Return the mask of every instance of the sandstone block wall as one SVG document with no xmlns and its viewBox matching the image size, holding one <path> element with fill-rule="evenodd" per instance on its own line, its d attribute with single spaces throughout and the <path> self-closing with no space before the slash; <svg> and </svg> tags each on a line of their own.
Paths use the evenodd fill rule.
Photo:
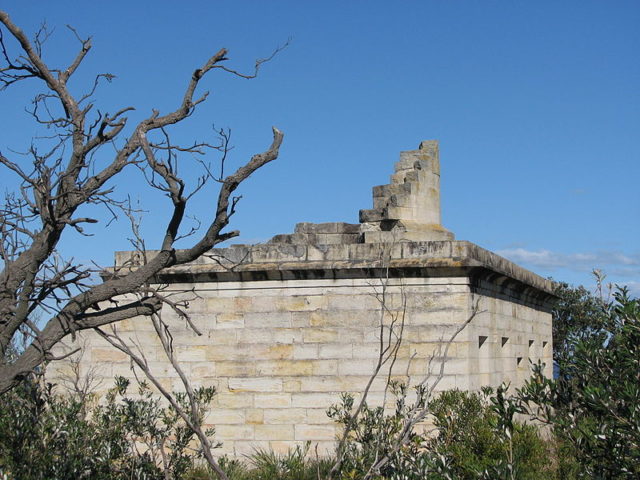
<svg viewBox="0 0 640 480">
<path fill-rule="evenodd" d="M 444 374 L 437 389 L 475 389 L 508 381 L 517 387 L 528 376 L 531 362 L 544 361 L 551 375 L 552 356 L 550 307 L 553 299 L 551 283 L 472 243 L 453 240 L 453 235 L 440 225 L 438 148 L 435 142 L 423 142 L 419 150 L 403 152 L 389 185 L 374 187 L 374 209 L 361 211 L 361 223 L 298 224 L 293 234 L 277 235 L 268 244 L 217 249 L 190 265 L 169 269 L 158 279 L 165 291 L 189 300 L 190 318 L 203 335 L 198 336 L 170 309 L 164 308 L 163 317 L 171 326 L 176 356 L 194 385 L 214 385 L 218 392 L 206 421 L 217 428 L 216 439 L 223 442 L 221 453 L 244 455 L 259 447 L 282 451 L 308 440 L 318 445 L 320 453 L 333 449 L 337 430 L 325 410 L 338 401 L 340 392 L 362 392 L 374 370 L 380 352 L 381 338 L 388 338 L 392 324 L 403 336 L 391 377 L 414 384 L 430 374 L 433 381 L 444 361 Z M 114 375 L 133 376 L 128 359 L 94 334 L 79 334 L 77 343 L 83 346 L 83 371 L 93 371 L 103 391 L 110 387 Z M 156 377 L 169 389 L 183 389 L 168 361 L 147 318 L 137 318 L 119 323 L 119 334 L 142 348 Z M 369 398 L 371 404 L 382 403 L 386 374 L 374 381 Z M 470 316 L 474 320 L 452 341 L 446 359 L 442 347 Z M 136 253 L 118 252 L 115 263 L 125 265 Z M 53 368 L 63 375 L 65 367 L 61 362 Z"/>
<path fill-rule="evenodd" d="M 198 297 L 190 302 L 191 318 L 203 335 L 197 336 L 169 310 L 162 313 L 171 325 L 178 360 L 195 385 L 213 385 L 219 390 L 206 421 L 217 429 L 216 438 L 224 443 L 222 452 L 237 455 L 250 453 L 256 448 L 270 448 L 281 452 L 308 439 L 318 444 L 321 452 L 334 447 L 336 427 L 326 415 L 327 408 L 338 401 L 340 392 L 362 392 L 372 373 L 379 354 L 381 331 L 387 333 L 392 321 L 404 321 L 403 339 L 393 371 L 393 377 L 414 384 L 429 373 L 428 364 L 431 357 L 437 375 L 441 361 L 445 361 L 444 375 L 438 389 L 475 389 L 509 380 L 517 387 L 529 373 L 529 360 L 551 363 L 550 316 L 548 312 L 477 291 L 467 277 L 276 280 L 197 284 Z M 120 335 L 143 346 L 152 370 L 167 388 L 182 390 L 179 379 L 168 363 L 148 319 L 136 318 L 119 325 Z M 83 360 L 86 368 L 92 368 L 103 389 L 107 389 L 115 375 L 132 376 L 129 359 L 94 336 L 86 336 Z M 470 315 L 476 302 L 480 312 L 453 342 L 444 360 L 442 345 Z M 382 374 L 374 384 L 370 396 L 372 404 L 381 403 L 385 379 Z M 174 284 L 169 290 L 184 291 L 195 284 Z"/>
</svg>

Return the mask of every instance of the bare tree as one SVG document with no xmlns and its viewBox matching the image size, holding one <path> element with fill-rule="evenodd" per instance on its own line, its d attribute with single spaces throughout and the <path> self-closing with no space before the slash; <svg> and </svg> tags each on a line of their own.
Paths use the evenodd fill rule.
<svg viewBox="0 0 640 480">
<path fill-rule="evenodd" d="M 223 165 L 229 148 L 227 133 L 220 131 L 219 143 L 174 144 L 171 139 L 171 127 L 186 120 L 207 97 L 207 93 L 196 95 L 196 90 L 204 76 L 217 69 L 246 78 L 254 78 L 263 60 L 257 60 L 253 74 L 245 75 L 225 67 L 228 51 L 222 48 L 191 74 L 177 108 L 166 115 L 154 110 L 149 117 L 130 127 L 126 114 L 134 107 L 117 107 L 111 115 L 94 107 L 94 95 L 100 83 L 113 78 L 111 74 L 98 74 L 83 95 L 74 95 L 68 83 L 91 49 L 91 39 L 83 39 L 71 28 L 80 44 L 79 50 L 67 67 L 53 68 L 43 61 L 42 47 L 49 34 L 46 26 L 42 26 L 31 41 L 6 13 L 0 10 L 0 91 L 18 82 L 36 81 L 44 91 L 34 98 L 30 112 L 36 124 L 46 127 L 51 134 L 40 142 L 34 140 L 24 152 L 0 151 L 0 175 L 17 175 L 20 187 L 6 195 L 0 210 L 0 257 L 2 264 L 0 275 L 0 394 L 9 390 L 39 365 L 52 358 L 51 349 L 64 337 L 81 330 L 92 329 L 139 315 L 152 316 L 158 312 L 166 300 L 151 286 L 160 270 L 193 261 L 221 242 L 238 235 L 237 231 L 223 232 L 235 210 L 238 198 L 233 195 L 238 186 L 254 172 L 278 156 L 283 134 L 274 127 L 272 144 L 230 175 L 215 175 L 203 159 L 206 153 L 219 151 Z M 153 255 L 143 253 L 131 264 L 101 279 L 95 274 L 101 269 L 62 259 L 58 251 L 62 233 L 72 229 L 84 235 L 84 225 L 98 222 L 100 214 L 86 213 L 103 206 L 112 215 L 134 215 L 130 200 L 115 198 L 114 187 L 123 171 L 135 167 L 141 170 L 149 186 L 169 197 L 171 208 L 162 238 L 144 240 L 146 244 L 158 243 L 157 252 Z M 220 185 L 211 220 L 195 232 L 184 225 L 189 200 L 210 181 L 218 181 Z M 191 190 L 178 172 L 178 160 L 183 154 L 203 167 L 203 172 Z M 19 334 L 29 337 L 28 346 L 9 362 L 4 355 Z M 176 242 L 188 234 L 194 235 L 188 248 L 177 249 Z M 35 315 L 44 315 L 44 322 L 33 321 Z"/>
</svg>

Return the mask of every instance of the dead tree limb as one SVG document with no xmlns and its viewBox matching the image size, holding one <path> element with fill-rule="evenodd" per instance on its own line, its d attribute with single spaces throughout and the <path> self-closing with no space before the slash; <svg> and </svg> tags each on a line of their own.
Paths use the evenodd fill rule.
<svg viewBox="0 0 640 480">
<path fill-rule="evenodd" d="M 50 67 L 42 57 L 42 46 L 49 33 L 44 29 L 32 40 L 14 23 L 6 12 L 0 11 L 0 91 L 22 81 L 37 81 L 45 91 L 34 98 L 31 114 L 35 122 L 54 132 L 43 147 L 35 141 L 21 154 L 0 150 L 0 171 L 18 177 L 17 191 L 8 193 L 0 209 L 0 267 L 0 394 L 5 392 L 49 358 L 51 349 L 64 337 L 85 329 L 92 329 L 139 315 L 151 316 L 159 311 L 162 302 L 152 295 L 143 295 L 129 302 L 116 299 L 145 289 L 162 269 L 191 262 L 222 241 L 238 235 L 237 231 L 225 231 L 235 210 L 237 201 L 233 195 L 239 185 L 257 170 L 277 158 L 284 134 L 274 127 L 272 145 L 232 173 L 217 179 L 206 170 L 192 191 L 178 173 L 176 163 L 180 154 L 199 157 L 213 150 L 226 157 L 228 145 L 214 146 L 196 142 L 186 146 L 173 143 L 170 138 L 171 126 L 185 121 L 207 97 L 207 92 L 197 94 L 198 87 L 205 76 L 216 69 L 237 74 L 221 65 L 227 60 L 227 49 L 221 49 L 190 74 L 177 108 L 165 114 L 156 111 L 135 125 L 129 125 L 127 115 L 134 107 L 116 107 L 113 114 L 98 111 L 91 101 L 100 81 L 114 79 L 112 74 L 99 73 L 84 94 L 75 95 L 67 84 L 91 50 L 91 40 L 82 38 L 73 30 L 81 46 L 68 65 L 60 68 Z M 71 228 L 84 235 L 84 225 L 97 222 L 98 218 L 86 214 L 87 207 L 104 207 L 110 212 L 132 212 L 130 202 L 115 199 L 112 186 L 132 165 L 142 169 L 152 180 L 149 185 L 163 193 L 170 199 L 170 211 L 162 239 L 145 239 L 145 244 L 158 244 L 158 252 L 150 259 L 145 255 L 135 268 L 120 269 L 104 281 L 97 280 L 97 270 L 75 262 L 59 260 L 58 248 L 63 232 Z M 212 220 L 204 225 L 187 249 L 176 249 L 176 241 L 184 236 L 184 222 L 190 198 L 209 180 L 219 180 L 220 186 L 216 201 L 212 199 Z M 29 345 L 14 361 L 5 361 L 5 354 L 22 330 L 32 339 Z M 45 312 L 49 318 L 42 324 L 33 321 L 34 312 Z M 10 52 L 15 42 L 17 53 Z"/>
</svg>

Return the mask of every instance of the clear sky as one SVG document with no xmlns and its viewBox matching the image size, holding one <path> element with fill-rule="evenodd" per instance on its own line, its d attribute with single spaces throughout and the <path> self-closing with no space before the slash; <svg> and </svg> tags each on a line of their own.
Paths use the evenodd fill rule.
<svg viewBox="0 0 640 480">
<path fill-rule="evenodd" d="M 286 133 L 279 159 L 258 172 L 242 188 L 243 197 L 232 225 L 243 232 L 239 243 L 263 242 L 275 234 L 291 232 L 296 222 L 358 221 L 358 209 L 371 208 L 371 186 L 387 183 L 400 150 L 416 149 L 421 139 L 439 139 L 441 155 L 443 224 L 458 237 L 496 252 L 541 275 L 576 284 L 593 285 L 589 270 L 603 268 L 610 281 L 628 285 L 640 294 L 640 2 L 636 1 L 276 1 L 127 1 L 93 2 L 10 0 L 1 5 L 30 36 L 44 20 L 55 30 L 43 54 L 51 64 L 68 64 L 78 47 L 65 25 L 70 24 L 83 36 L 92 35 L 94 48 L 73 85 L 79 93 L 95 73 L 110 72 L 118 78 L 99 89 L 97 107 L 112 112 L 124 106 L 136 106 L 130 121 L 142 118 L 154 107 L 164 113 L 178 104 L 191 72 L 222 46 L 230 49 L 229 66 L 251 72 L 255 58 L 265 57 L 290 38 L 290 45 L 262 69 L 258 79 L 248 81 L 217 73 L 204 80 L 201 90 L 210 90 L 210 97 L 175 138 L 204 140 L 213 137 L 212 125 L 231 128 L 234 146 L 229 165 L 238 165 L 270 144 L 272 124 Z M 33 92 L 25 85 L 0 94 L 0 149 L 23 150 L 37 130 L 23 110 Z M 95 237 L 84 239 L 69 233 L 65 253 L 109 264 L 113 250 L 129 249 L 123 225 L 93 226 Z M 134 170 L 117 184 L 117 194 L 129 193 L 151 212 L 144 217 L 143 226 L 151 239 L 169 213 L 169 202 L 147 194 Z M 211 192 L 204 192 L 193 213 L 204 221 L 210 216 Z M 1 189 L 11 188 L 13 178 L 0 178 Z M 193 170 L 185 158 L 184 171 Z"/>
</svg>

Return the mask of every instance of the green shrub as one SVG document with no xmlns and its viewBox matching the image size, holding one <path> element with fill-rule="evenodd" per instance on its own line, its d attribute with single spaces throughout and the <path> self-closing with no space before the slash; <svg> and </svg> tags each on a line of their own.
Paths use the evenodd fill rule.
<svg viewBox="0 0 640 480">
<path fill-rule="evenodd" d="M 0 405 L 0 475 L 5 474 L 10 478 L 54 480 L 75 479 L 165 479 L 165 470 L 174 478 L 181 478 L 199 454 L 189 447 L 194 435 L 179 418 L 173 408 L 163 407 L 145 384 L 141 382 L 136 396 L 128 396 L 129 380 L 117 377 L 114 388 L 107 393 L 104 404 L 94 405 L 92 396 L 56 395 L 51 384 L 45 384 L 34 375 L 3 396 Z M 204 406 L 210 401 L 214 392 L 211 388 L 197 390 L 198 401 Z M 186 402 L 185 397 L 178 394 L 179 401 Z"/>
<path fill-rule="evenodd" d="M 520 423 L 513 419 L 519 408 L 504 395 L 506 388 L 500 387 L 495 393 L 489 388 L 485 388 L 482 393 L 466 392 L 455 390 L 442 392 L 430 405 L 434 418 L 434 425 L 438 431 L 436 437 L 429 442 L 429 447 L 437 454 L 446 458 L 450 474 L 456 479 L 499 478 L 514 478 L 522 480 L 549 479 L 555 476 L 549 465 L 550 445 L 540 436 L 537 427 Z"/>
<path fill-rule="evenodd" d="M 554 380 L 544 377 L 541 364 L 535 367 L 533 376 L 519 392 L 519 401 L 533 414 L 551 424 L 557 437 L 569 447 L 579 466 L 579 473 L 583 478 L 612 479 L 640 478 L 640 300 L 630 298 L 626 288 L 619 288 L 614 294 L 614 302 L 603 303 L 598 316 L 601 320 L 595 327 L 570 341 L 571 354 L 562 358 L 560 366 L 561 376 Z"/>
<path fill-rule="evenodd" d="M 504 456 L 504 447 L 496 440 L 495 423 L 495 415 L 487 407 L 486 398 L 474 393 L 468 393 L 456 390 L 442 392 L 438 398 L 432 402 L 431 406 L 434 417 L 434 425 L 437 429 L 437 436 L 429 445 L 450 460 L 452 470 L 461 478 L 477 478 L 469 475 L 486 470 Z"/>
<path fill-rule="evenodd" d="M 430 478 L 440 478 L 436 475 L 444 468 L 439 459 L 432 456 L 429 451 L 424 450 L 425 439 L 411 430 L 408 434 L 407 441 L 402 441 L 405 427 L 412 417 L 420 412 L 425 405 L 426 389 L 418 388 L 415 402 L 409 402 L 407 396 L 407 386 L 399 382 L 390 382 L 389 395 L 395 399 L 395 409 L 388 414 L 383 407 L 371 407 L 365 402 L 356 416 L 354 406 L 354 397 L 350 394 L 342 394 L 340 402 L 329 409 L 327 414 L 349 432 L 340 451 L 340 471 L 343 479 L 360 479 L 368 476 L 387 479 L 418 480 Z M 385 458 L 389 460 L 381 464 L 380 461 Z"/>
</svg>

